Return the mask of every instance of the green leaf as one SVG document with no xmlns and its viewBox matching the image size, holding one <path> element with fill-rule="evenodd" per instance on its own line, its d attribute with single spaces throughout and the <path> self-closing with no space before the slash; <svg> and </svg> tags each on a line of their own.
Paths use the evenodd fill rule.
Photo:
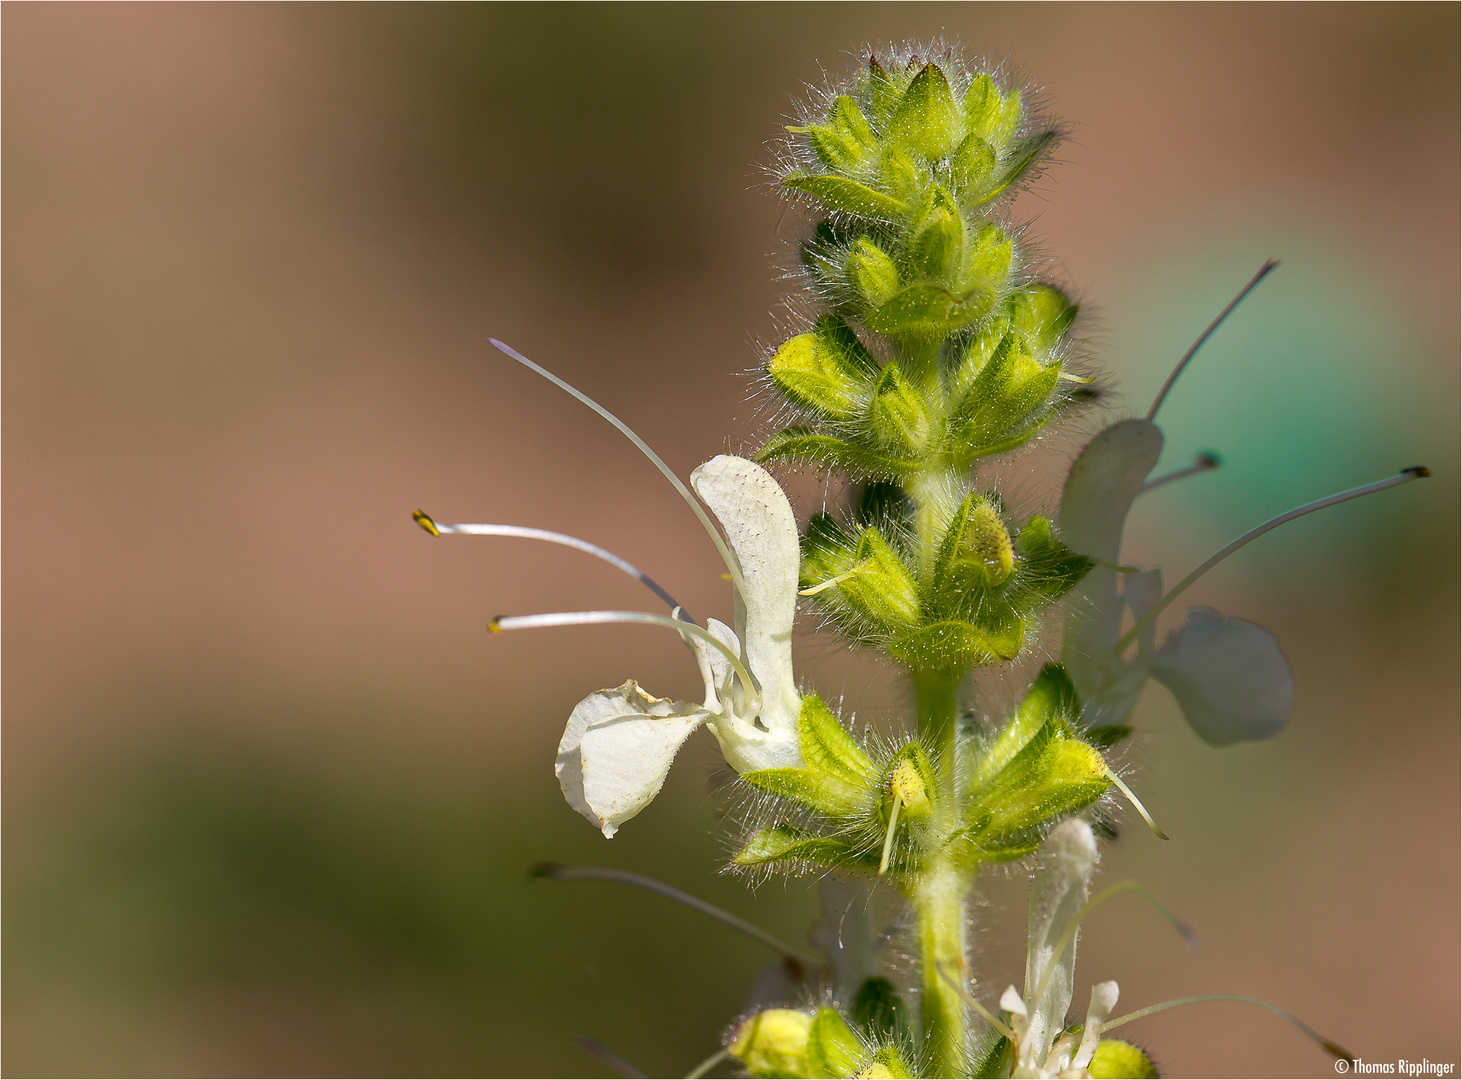
<svg viewBox="0 0 1462 1080">
<path fill-rule="evenodd" d="M 992 293 L 1004 287 L 1010 275 L 1013 256 L 1013 242 L 1001 228 L 993 223 L 986 223 L 976 234 L 963 270 L 964 285 L 965 289 L 988 288 Z"/>
<path fill-rule="evenodd" d="M 951 211 L 943 207 L 935 207 L 923 220 L 908 244 L 908 263 L 914 276 L 946 283 L 953 283 L 963 259 L 964 224 L 958 211 Z"/>
<path fill-rule="evenodd" d="M 885 365 L 873 389 L 867 413 L 869 424 L 878 442 L 891 456 L 901 459 L 919 459 L 927 449 L 932 432 L 932 420 L 925 399 L 910 382 L 896 362 Z"/>
<path fill-rule="evenodd" d="M 972 194 L 978 192 L 982 194 L 995 170 L 998 159 L 994 148 L 978 134 L 971 133 L 961 143 L 954 153 L 951 162 L 951 178 L 961 202 L 970 202 Z"/>
<path fill-rule="evenodd" d="M 1051 722 L 1064 723 L 1066 715 L 1074 715 L 1075 691 L 1060 665 L 1047 664 L 1042 670 L 1013 717 L 1004 726 L 977 760 L 971 781 L 971 789 L 976 790 L 991 783 Z"/>
<path fill-rule="evenodd" d="M 942 286 L 922 283 L 909 286 L 882 304 L 866 317 L 867 324 L 877 332 L 895 338 L 941 338 L 975 322 L 988 313 L 994 302 L 995 294 L 993 288 L 980 284 L 960 295 Z"/>
<path fill-rule="evenodd" d="M 1007 304 L 1012 328 L 1021 335 L 1028 349 L 1038 352 L 1048 352 L 1062 337 L 1077 314 L 1077 307 L 1060 290 L 1048 285 L 1034 284 L 1016 291 Z"/>
<path fill-rule="evenodd" d="M 964 398 L 955 409 L 953 441 L 960 461 L 969 460 L 1017 445 L 1038 431 L 1060 376 L 1060 366 L 1056 362 L 1044 367 L 1029 354 L 1015 333 L 1008 333 L 973 381 Z"/>
<path fill-rule="evenodd" d="M 818 696 L 811 694 L 802 699 L 798 729 L 804 765 L 800 767 L 753 770 L 742 774 L 744 780 L 759 789 L 809 808 L 835 820 L 845 819 L 865 811 L 876 797 L 878 774 L 871 761 Z"/>
<path fill-rule="evenodd" d="M 981 201 L 987 202 L 1000 196 L 1021 180 L 1055 143 L 1057 134 L 1053 131 L 1047 131 L 1022 141 L 1015 147 L 1000 174 L 1000 179 L 985 192 Z"/>
<path fill-rule="evenodd" d="M 845 842 L 812 834 L 786 825 L 777 825 L 756 834 L 732 859 L 736 865 L 749 868 L 794 861 L 851 869 L 877 869 L 877 857 L 860 852 Z"/>
<path fill-rule="evenodd" d="M 857 1072 L 866 1055 L 861 1043 L 835 1009 L 823 1008 L 816 1013 L 809 1034 L 807 1049 L 807 1074 L 811 1077 L 844 1079 L 851 1077 Z"/>
<path fill-rule="evenodd" d="M 898 553 L 876 527 L 868 526 L 860 535 L 854 555 L 856 562 L 835 587 L 839 600 L 860 615 L 875 622 L 886 632 L 896 632 L 905 629 L 916 622 L 919 610 L 917 582 Z"/>
<path fill-rule="evenodd" d="M 756 460 L 763 463 L 778 460 L 807 460 L 838 469 L 855 477 L 876 478 L 898 478 L 917 469 L 920 463 L 916 460 L 900 460 L 864 449 L 836 437 L 819 434 L 809 428 L 792 427 L 775 434 L 756 455 Z"/>
<path fill-rule="evenodd" d="M 1002 113 L 1002 98 L 991 77 L 982 73 L 973 78 L 963 101 L 963 109 L 966 126 L 972 134 L 987 142 L 996 143 L 995 133 L 1000 124 Z"/>
<path fill-rule="evenodd" d="M 1031 734 L 1028 729 L 1037 721 L 1035 716 L 1019 714 L 1006 730 L 1016 727 L 1009 742 L 1002 742 L 1003 730 L 984 761 L 979 762 L 966 813 L 970 837 L 983 847 L 996 847 L 1009 842 L 1024 842 L 1031 830 L 1059 817 L 1069 816 L 1099 799 L 1111 785 L 1103 759 L 1098 750 L 1069 735 L 1068 724 L 1052 715 Z M 1024 745 L 1002 765 L 1009 750 L 1024 739 Z M 1060 671 L 1051 664 L 1041 675 Z M 1058 681 L 1069 683 L 1062 672 Z"/>
<path fill-rule="evenodd" d="M 901 276 L 894 259 L 874 242 L 861 236 L 849 247 L 845 263 L 845 270 L 848 280 L 867 304 L 875 307 L 885 302 L 897 293 L 901 286 Z"/>
<path fill-rule="evenodd" d="M 965 401 L 975 380 L 988 364 L 1010 329 L 1008 316 L 996 315 L 989 320 L 968 343 L 958 357 L 946 379 L 946 395 L 949 402 L 960 403 Z"/>
<path fill-rule="evenodd" d="M 1016 546 L 1021 555 L 1022 584 L 1049 602 L 1054 602 L 1076 586 L 1096 565 L 1092 559 L 1074 552 L 1054 537 L 1048 518 L 1036 516 L 1016 536 Z"/>
<path fill-rule="evenodd" d="M 892 76 L 875 57 L 870 55 L 868 65 L 868 92 L 871 111 L 875 121 L 881 125 L 885 124 L 898 106 L 901 96 L 896 82 Z"/>
<path fill-rule="evenodd" d="M 783 179 L 783 185 L 808 195 L 820 201 L 830 210 L 897 223 L 907 216 L 909 207 L 900 200 L 849 178 L 830 174 L 812 176 L 794 174 Z"/>
<path fill-rule="evenodd" d="M 994 118 L 993 126 L 990 131 L 990 141 L 998 146 L 1007 143 L 1018 127 L 1022 116 L 1022 94 L 1019 88 L 1014 88 L 1002 98 L 999 109 Z"/>
<path fill-rule="evenodd" d="M 992 1030 L 977 1045 L 974 1056 L 974 1063 L 970 1076 L 987 1080 L 1010 1075 L 1013 1067 L 1013 1048 L 1009 1039 Z"/>
<path fill-rule="evenodd" d="M 768 364 L 768 374 L 782 392 L 792 401 L 835 419 L 847 419 L 867 404 L 870 394 L 869 385 L 878 373 L 877 363 L 842 320 L 834 316 L 824 316 L 813 331 L 795 336 L 781 346 Z"/>
<path fill-rule="evenodd" d="M 887 133 L 889 139 L 929 158 L 937 158 L 949 153 L 962 133 L 959 113 L 946 77 L 936 65 L 929 63 L 910 82 L 889 122 Z"/>
<path fill-rule="evenodd" d="M 837 780 L 847 786 L 860 791 L 878 775 L 873 762 L 819 696 L 810 694 L 803 696 L 798 726 L 800 742 L 806 769 Z"/>
<path fill-rule="evenodd" d="M 852 98 L 845 94 L 836 98 L 829 111 L 827 125 L 811 125 L 808 130 L 809 139 L 820 158 L 827 167 L 846 173 L 857 172 L 867 166 L 877 145 L 877 139 L 867 121 Z"/>
<path fill-rule="evenodd" d="M 912 668 L 925 671 L 959 671 L 1012 659 L 1019 653 L 1024 633 L 1024 623 L 1017 618 L 1004 627 L 995 629 L 980 627 L 962 620 L 945 620 L 933 622 L 898 637 L 888 647 L 889 653 Z"/>
</svg>

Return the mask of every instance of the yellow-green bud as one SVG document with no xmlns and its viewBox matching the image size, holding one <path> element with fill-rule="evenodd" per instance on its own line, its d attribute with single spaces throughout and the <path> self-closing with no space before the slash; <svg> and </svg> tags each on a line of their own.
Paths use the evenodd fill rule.
<svg viewBox="0 0 1462 1080">
<path fill-rule="evenodd" d="M 801 1011 L 786 1009 L 770 1009 L 756 1014 L 741 1025 L 728 1049 L 729 1053 L 743 1064 L 753 1076 L 805 1077 L 810 1074 L 806 1071 L 808 1042 L 814 1016 Z"/>
<path fill-rule="evenodd" d="M 1098 1044 L 1088 1070 L 1094 1080 L 1117 1080 L 1121 1078 L 1135 1078 L 1139 1080 L 1152 1080 L 1159 1075 L 1151 1059 L 1140 1048 L 1121 1040 L 1103 1039 Z"/>
</svg>

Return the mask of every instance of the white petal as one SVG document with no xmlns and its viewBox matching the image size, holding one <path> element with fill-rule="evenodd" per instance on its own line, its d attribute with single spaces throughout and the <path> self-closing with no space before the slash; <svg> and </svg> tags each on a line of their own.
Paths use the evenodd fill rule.
<svg viewBox="0 0 1462 1080">
<path fill-rule="evenodd" d="M 646 696 L 632 679 L 617 688 L 595 692 L 584 699 L 574 708 L 559 747 L 555 770 L 568 803 L 611 838 L 621 824 L 643 810 L 660 790 L 673 758 L 685 739 L 708 718 L 705 710 L 689 704 Z"/>
<path fill-rule="evenodd" d="M 1082 724 L 1087 727 L 1125 724 L 1145 687 L 1149 676 L 1148 665 L 1153 648 L 1156 627 L 1149 625 L 1138 638 L 1138 656 L 1130 665 L 1114 652 L 1109 656 L 1101 686 L 1083 701 Z M 1160 569 L 1122 575 L 1121 603 L 1131 612 L 1134 619 L 1141 619 L 1162 596 L 1162 575 Z"/>
<path fill-rule="evenodd" d="M 706 708 L 712 710 L 719 709 L 721 696 L 731 683 L 732 669 L 726 655 L 697 636 L 682 634 L 683 638 L 694 653 L 706 685 Z M 708 618 L 706 629 L 738 656 L 741 650 L 740 642 L 732 628 L 713 618 Z"/>
<path fill-rule="evenodd" d="M 791 654 L 791 638 L 796 605 L 800 555 L 795 517 L 784 492 L 771 474 L 754 462 L 723 454 L 695 469 L 690 483 L 723 526 L 746 583 L 737 613 L 738 629 L 750 671 L 761 685 L 762 707 L 758 718 L 775 734 L 792 736 L 793 747 L 801 698 L 794 681 Z"/>
<path fill-rule="evenodd" d="M 1069 1066 L 1074 1070 L 1085 1070 L 1091 1061 L 1100 1038 L 1102 1027 L 1115 1007 L 1119 994 L 1118 983 L 1110 980 L 1095 985 L 1092 989 L 1088 1012 L 1080 1044 Z"/>
<path fill-rule="evenodd" d="M 1243 741 L 1261 741 L 1275 737 L 1287 723 L 1294 702 L 1293 674 L 1275 636 L 1257 624 L 1202 608 L 1190 609 L 1185 626 L 1171 634 L 1152 661 L 1151 675 L 1170 689 L 1196 733 L 1208 743 L 1221 746 Z"/>
<path fill-rule="evenodd" d="M 1025 979 L 1026 1006 L 1031 1015 L 1027 1045 L 1035 1062 L 1044 1062 L 1053 1041 L 1065 1025 L 1065 1017 L 1072 998 L 1077 934 L 1072 934 L 1057 957 L 1053 955 L 1055 947 L 1073 923 L 1087 899 L 1089 880 L 1097 861 L 1097 848 L 1090 825 L 1079 819 L 1069 819 L 1053 829 L 1039 852 L 1040 865 L 1033 882 L 1029 912 L 1027 965 Z"/>
<path fill-rule="evenodd" d="M 1073 464 L 1062 494 L 1059 521 L 1062 541 L 1077 552 L 1109 565 L 1094 567 L 1075 590 L 1069 605 L 1062 659 L 1083 701 L 1093 698 L 1108 683 L 1120 676 L 1120 658 L 1112 655 L 1121 630 L 1122 604 L 1118 596 L 1117 575 L 1123 530 L 1132 504 L 1161 453 L 1164 436 L 1153 422 L 1135 419 L 1111 425 L 1092 439 Z"/>
</svg>

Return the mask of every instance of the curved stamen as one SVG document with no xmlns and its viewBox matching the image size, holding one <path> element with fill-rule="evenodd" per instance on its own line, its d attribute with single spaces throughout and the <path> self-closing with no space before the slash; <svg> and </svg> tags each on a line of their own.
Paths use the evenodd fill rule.
<svg viewBox="0 0 1462 1080">
<path fill-rule="evenodd" d="M 698 897 L 650 877 L 630 871 L 605 867 L 568 867 L 553 863 L 539 863 L 530 869 L 530 876 L 562 881 L 604 881 L 625 884 L 651 892 L 684 905 L 724 924 L 757 941 L 787 959 L 809 968 L 817 969 L 823 965 L 816 958 L 783 942 L 767 931 Z"/>
<path fill-rule="evenodd" d="M 704 1077 L 718 1064 L 730 1057 L 730 1048 L 724 1048 L 706 1059 L 685 1075 L 685 1080 L 700 1080 Z"/>
<path fill-rule="evenodd" d="M 1155 619 L 1159 614 L 1203 575 L 1224 559 L 1257 538 L 1290 521 L 1322 509 L 1432 475 L 1425 466 L 1414 466 L 1406 469 L 1394 476 L 1333 495 L 1305 505 L 1275 517 L 1236 539 L 1207 560 L 1181 581 L 1138 620 L 1130 630 L 1119 639 L 1115 646 L 1114 652 L 1120 656 Z"/>
<path fill-rule="evenodd" d="M 492 633 L 523 629 L 603 624 L 640 624 L 662 626 L 696 637 L 712 646 L 725 656 L 755 704 L 759 709 L 759 687 L 743 664 L 741 658 L 717 637 L 696 624 L 675 617 L 635 611 L 602 610 L 596 611 L 548 613 L 519 616 L 496 616 L 489 622 L 488 628 Z M 752 709 L 744 719 L 750 719 L 756 711 Z"/>
<path fill-rule="evenodd" d="M 1180 359 L 1161 388 L 1146 415 L 1146 419 L 1150 421 L 1154 418 L 1176 381 L 1193 357 L 1231 313 L 1264 278 L 1280 264 L 1279 260 L 1268 259 L 1250 281 L 1218 315 Z"/>
<path fill-rule="evenodd" d="M 1221 457 L 1213 452 L 1206 451 L 1198 454 L 1190 465 L 1185 466 L 1146 482 L 1138 492 L 1139 496 L 1162 486 L 1198 474 L 1219 469 L 1223 463 Z"/>
<path fill-rule="evenodd" d="M 450 524 L 437 522 L 420 510 L 413 512 L 413 519 L 426 531 L 435 536 L 457 534 L 515 537 L 539 540 L 573 548 L 596 557 L 642 583 L 673 609 L 681 606 L 667 591 L 645 573 L 627 561 L 596 545 L 570 535 L 536 528 L 496 524 Z M 695 622 L 682 608 L 682 612 L 688 621 Z"/>
<path fill-rule="evenodd" d="M 713 524 L 701 505 L 688 488 L 658 455 L 626 424 L 605 408 L 566 382 L 527 358 L 498 339 L 490 338 L 489 342 L 497 349 L 555 385 L 594 411 L 627 437 L 671 483 L 695 514 L 720 554 L 739 593 L 746 595 L 739 565 L 721 534 Z"/>
<path fill-rule="evenodd" d="M 1148 825 L 1152 832 L 1159 838 L 1166 841 L 1171 839 L 1156 823 L 1143 804 L 1114 770 L 1104 761 L 1103 766 L 1107 776 L 1119 789 Z"/>
<path fill-rule="evenodd" d="M 1354 1055 L 1331 1040 L 1325 1038 L 1290 1013 L 1262 999 L 1248 995 L 1219 993 L 1192 996 L 1173 1000 L 1144 1008 L 1124 1015 L 1103 1025 L 1104 1034 L 1133 1021 L 1172 1008 L 1210 1002 L 1232 1001 L 1256 1006 L 1272 1013 L 1289 1023 L 1326 1051 L 1338 1059 L 1354 1060 Z"/>
<path fill-rule="evenodd" d="M 1198 938 L 1192 927 L 1177 916 L 1147 887 L 1136 881 L 1125 881 L 1114 884 L 1101 892 L 1082 907 L 1076 916 L 1060 937 L 1052 951 L 1051 958 L 1042 974 L 1033 1000 L 1040 1002 L 1054 971 L 1057 960 L 1065 950 L 1085 919 L 1097 906 L 1120 894 L 1134 892 L 1149 900 L 1184 940 L 1190 950 L 1198 949 Z"/>
</svg>

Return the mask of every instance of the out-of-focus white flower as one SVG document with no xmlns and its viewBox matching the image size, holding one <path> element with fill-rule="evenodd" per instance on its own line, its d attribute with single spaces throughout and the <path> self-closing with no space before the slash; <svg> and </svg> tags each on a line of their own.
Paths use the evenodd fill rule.
<svg viewBox="0 0 1462 1080">
<path fill-rule="evenodd" d="M 1293 706 L 1294 684 L 1289 665 L 1273 635 L 1256 624 L 1201 608 L 1192 609 L 1184 626 L 1170 634 L 1160 649 L 1155 649 L 1155 627 L 1151 617 L 1165 604 L 1160 570 L 1122 574 L 1118 564 L 1125 519 L 1162 450 L 1163 434 L 1153 422 L 1135 419 L 1117 423 L 1097 435 L 1075 461 L 1063 493 L 1060 519 L 1065 543 L 1098 561 L 1079 588 L 1067 622 L 1062 658 L 1083 702 L 1086 727 L 1124 724 L 1149 677 L 1171 689 L 1191 727 L 1206 741 L 1217 746 L 1272 738 L 1283 729 Z M 1129 612 L 1138 627 L 1135 656 L 1126 657 L 1133 636 L 1122 632 L 1124 612 Z"/>
</svg>

